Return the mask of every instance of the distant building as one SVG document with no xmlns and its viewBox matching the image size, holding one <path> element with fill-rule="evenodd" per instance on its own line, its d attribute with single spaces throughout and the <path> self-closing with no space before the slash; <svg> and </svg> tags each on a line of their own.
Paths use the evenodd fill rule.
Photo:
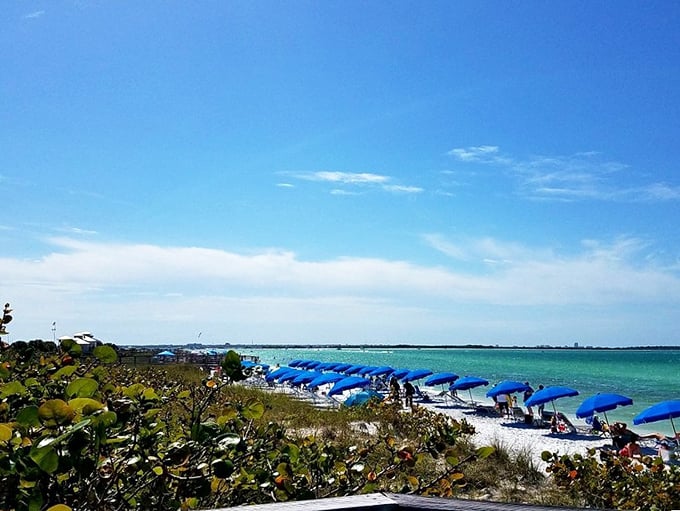
<svg viewBox="0 0 680 511">
<path fill-rule="evenodd" d="M 577 342 L 574 343 L 574 348 L 579 348 L 579 343 Z"/>
<path fill-rule="evenodd" d="M 91 353 L 94 349 L 96 347 L 103 344 L 102 340 L 97 339 L 89 332 L 81 332 L 73 334 L 72 336 L 63 336 L 58 339 L 61 341 L 69 339 L 74 341 L 81 346 L 83 353 Z"/>
</svg>

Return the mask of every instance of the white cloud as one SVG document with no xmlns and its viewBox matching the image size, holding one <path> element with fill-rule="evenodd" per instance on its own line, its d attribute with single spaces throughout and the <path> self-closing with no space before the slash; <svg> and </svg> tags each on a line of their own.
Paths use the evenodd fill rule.
<svg viewBox="0 0 680 511">
<path fill-rule="evenodd" d="M 296 186 L 290 183 L 277 183 L 276 186 L 282 188 L 293 188 Z"/>
<path fill-rule="evenodd" d="M 499 151 L 499 146 L 483 145 L 481 146 L 472 146 L 465 148 L 455 148 L 448 152 L 448 154 L 462 161 L 468 162 L 471 161 L 494 161 Z"/>
<path fill-rule="evenodd" d="M 23 16 L 24 19 L 33 19 L 38 18 L 44 15 L 46 11 L 42 10 L 38 10 L 40 11 L 35 11 L 30 13 Z"/>
<path fill-rule="evenodd" d="M 388 191 L 398 193 L 421 193 L 425 190 L 423 188 L 414 186 L 390 185 L 384 185 L 383 188 Z"/>
<path fill-rule="evenodd" d="M 356 184 L 379 184 L 389 182 L 389 177 L 382 175 L 370 173 L 354 173 L 334 171 L 317 171 L 319 172 L 297 174 L 296 176 L 302 179 L 317 181 L 323 181 L 335 183 Z"/>
<path fill-rule="evenodd" d="M 478 328 L 509 308 L 520 316 L 522 310 L 549 307 L 558 310 L 584 306 L 615 318 L 619 307 L 666 309 L 676 315 L 680 304 L 680 280 L 674 272 L 644 258 L 650 246 L 634 238 L 622 238 L 610 243 L 588 240 L 570 254 L 557 254 L 549 248 L 534 249 L 520 244 L 484 238 L 455 243 L 433 233 L 425 238 L 433 247 L 459 261 L 478 261 L 479 268 L 464 268 L 457 264 L 432 266 L 378 258 L 345 257 L 326 260 L 303 260 L 291 251 L 270 249 L 251 253 L 239 253 L 199 247 L 176 247 L 85 242 L 67 238 L 53 239 L 55 250 L 36 260 L 2 258 L 4 295 L 19 312 L 13 325 L 26 339 L 41 335 L 33 330 L 58 318 L 65 328 L 111 331 L 116 337 L 133 324 L 142 331 L 156 332 L 156 341 L 174 337 L 195 323 L 219 325 L 228 331 L 240 325 L 231 335 L 252 335 L 264 341 L 286 331 L 291 341 L 304 332 L 317 341 L 351 331 L 354 342 L 365 338 L 366 332 L 389 332 L 392 337 L 421 325 L 425 328 L 419 335 L 427 336 L 427 321 L 443 329 L 451 313 L 473 307 Z M 125 342 L 135 342 L 130 331 Z"/>
<path fill-rule="evenodd" d="M 317 171 L 319 172 L 300 173 L 294 174 L 294 177 L 309 181 L 315 181 L 332 183 L 349 187 L 376 187 L 388 192 L 405 194 L 422 193 L 424 189 L 417 186 L 402 185 L 393 183 L 390 176 L 372 173 L 357 173 L 334 171 Z M 351 191 L 346 188 L 333 188 L 330 193 L 336 195 L 357 195 L 353 188 Z"/>
<path fill-rule="evenodd" d="M 517 182 L 517 192 L 528 198 L 542 200 L 567 201 L 585 200 L 630 201 L 664 201 L 680 199 L 680 187 L 662 183 L 655 183 L 639 186 L 625 185 L 626 180 L 636 179 L 629 166 L 620 162 L 604 160 L 599 152 L 587 151 L 565 156 L 532 156 L 524 159 L 520 159 L 503 154 L 497 146 L 475 146 L 454 149 L 447 153 L 460 161 L 498 167 Z M 625 181 L 619 176 L 625 171 Z"/>
</svg>

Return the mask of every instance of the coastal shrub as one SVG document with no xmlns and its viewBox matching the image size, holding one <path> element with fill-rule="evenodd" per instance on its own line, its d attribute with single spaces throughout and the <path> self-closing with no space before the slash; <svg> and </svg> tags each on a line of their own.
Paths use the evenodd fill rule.
<svg viewBox="0 0 680 511">
<path fill-rule="evenodd" d="M 570 500 L 584 506 L 609 509 L 663 511 L 680 508 L 680 465 L 666 465 L 660 457 L 644 456 L 640 458 L 633 458 L 618 456 L 604 451 L 599 453 L 592 449 L 584 456 L 577 454 L 571 456 L 548 452 L 541 453 L 543 460 L 549 463 L 548 470 L 552 474 L 554 483 L 567 493 Z"/>
<path fill-rule="evenodd" d="M 447 496 L 455 494 L 465 481 L 461 466 L 466 462 L 491 455 L 491 449 L 475 450 L 462 457 L 453 452 L 456 442 L 470 430 L 469 425 L 417 407 L 414 413 L 398 413 L 389 405 L 343 411 L 333 416 L 321 414 L 314 419 L 333 427 L 333 419 L 346 433 L 353 422 L 375 423 L 377 434 L 317 435 L 293 435 L 293 428 L 302 426 L 304 416 L 315 417 L 308 407 L 304 412 L 289 400 L 282 411 L 271 401 L 233 383 L 245 377 L 237 353 L 230 352 L 222 362 L 223 378 L 212 379 L 188 365 L 134 368 L 119 363 L 113 346 L 98 346 L 92 355 L 85 355 L 75 342 L 65 341 L 55 350 L 32 350 L 26 345 L 4 347 L 0 355 L 0 509 L 41 510 L 62 504 L 62 509 L 193 509 L 346 495 L 377 491 L 393 491 Z"/>
</svg>

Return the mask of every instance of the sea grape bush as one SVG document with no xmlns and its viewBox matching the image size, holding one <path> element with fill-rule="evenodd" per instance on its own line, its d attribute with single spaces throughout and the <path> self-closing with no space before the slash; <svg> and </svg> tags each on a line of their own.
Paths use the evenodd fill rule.
<svg viewBox="0 0 680 511">
<path fill-rule="evenodd" d="M 548 452 L 542 453 L 543 460 L 549 463 L 547 470 L 552 473 L 554 482 L 579 505 L 596 508 L 647 511 L 668 511 L 680 508 L 680 465 L 666 465 L 660 457 L 644 456 L 638 459 L 601 453 L 598 457 L 597 451 L 593 449 L 585 456 L 577 454 L 571 456 Z"/>
<path fill-rule="evenodd" d="M 120 364 L 113 346 L 97 346 L 91 356 L 85 356 L 77 343 L 68 340 L 52 350 L 20 345 L 21 357 L 12 346 L 5 345 L 0 353 L 0 508 L 9 510 L 128 509 L 193 509 L 336 496 L 383 490 L 449 496 L 465 483 L 460 466 L 470 458 L 488 456 L 492 451 L 486 447 L 463 459 L 455 457 L 453 447 L 459 437 L 471 431 L 470 426 L 419 408 L 414 414 L 396 413 L 387 405 L 374 412 L 384 415 L 377 435 L 366 436 L 351 447 L 313 436 L 295 439 L 280 424 L 266 419 L 266 408 L 258 399 L 235 397 L 226 391 L 233 382 L 244 378 L 238 354 L 230 352 L 222 363 L 222 379 L 205 378 L 194 384 L 170 376 L 166 369 L 152 367 L 142 370 Z"/>
</svg>

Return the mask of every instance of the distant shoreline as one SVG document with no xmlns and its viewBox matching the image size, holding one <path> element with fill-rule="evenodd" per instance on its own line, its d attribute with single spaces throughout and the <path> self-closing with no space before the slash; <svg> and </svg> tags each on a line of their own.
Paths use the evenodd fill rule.
<svg viewBox="0 0 680 511">
<path fill-rule="evenodd" d="M 486 350 L 490 349 L 505 350 L 530 350 L 585 351 L 625 351 L 644 350 L 649 351 L 680 350 L 680 346 L 636 346 L 618 347 L 596 346 L 551 346 L 547 345 L 533 346 L 508 346 L 472 344 L 460 345 L 427 345 L 405 344 L 282 344 L 273 344 L 255 343 L 251 344 L 239 343 L 232 344 L 228 343 L 214 344 L 187 343 L 186 344 L 129 345 L 125 348 L 144 348 L 155 349 L 171 347 L 182 347 L 190 349 L 196 349 L 225 348 L 238 350 L 247 349 L 331 349 L 335 350 L 352 349 L 417 349 L 421 350 L 434 349 L 473 349 Z"/>
</svg>

